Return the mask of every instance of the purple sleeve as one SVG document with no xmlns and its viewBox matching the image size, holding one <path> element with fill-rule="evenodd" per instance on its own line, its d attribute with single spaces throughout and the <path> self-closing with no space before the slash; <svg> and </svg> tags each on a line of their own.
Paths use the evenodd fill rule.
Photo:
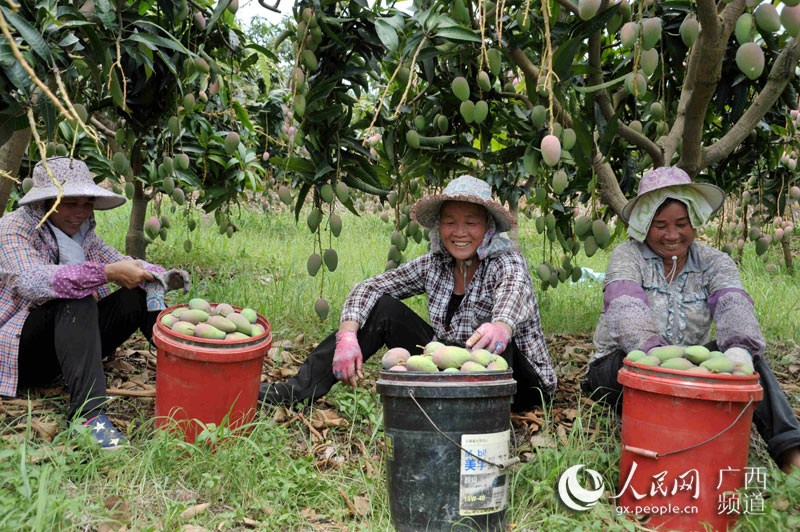
<svg viewBox="0 0 800 532">
<path fill-rule="evenodd" d="M 716 324 L 717 342 L 721 352 L 731 347 L 740 347 L 746 349 L 755 357 L 759 357 L 764 353 L 766 346 L 766 341 L 756 317 L 753 302 L 749 295 L 742 289 L 730 288 L 725 288 L 712 293 L 709 297 L 709 307 Z"/>
<path fill-rule="evenodd" d="M 81 264 L 57 266 L 50 280 L 50 292 L 53 298 L 68 299 L 76 299 L 84 297 L 93 293 L 108 282 L 104 271 L 105 265 L 101 263 L 91 262 L 85 262 Z"/>
<path fill-rule="evenodd" d="M 649 302 L 646 293 L 639 283 L 632 281 L 621 280 L 615 281 L 608 284 L 604 291 L 604 312 L 607 311 L 611 303 L 616 299 L 626 295 L 641 300 L 645 305 L 649 307 Z"/>
<path fill-rule="evenodd" d="M 643 289 L 637 282 L 621 280 L 609 283 L 604 289 L 604 313 L 609 335 L 626 353 L 636 349 L 646 351 L 654 347 L 667 344 L 660 334 L 658 329 L 653 322 L 647 296 Z"/>
</svg>

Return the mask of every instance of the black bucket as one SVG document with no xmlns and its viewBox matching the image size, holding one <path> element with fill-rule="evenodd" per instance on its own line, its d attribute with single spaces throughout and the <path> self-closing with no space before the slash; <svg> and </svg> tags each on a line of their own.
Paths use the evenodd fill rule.
<svg viewBox="0 0 800 532">
<path fill-rule="evenodd" d="M 505 511 L 508 505 L 508 466 L 519 460 L 509 458 L 510 438 L 510 404 L 517 387 L 510 370 L 471 373 L 445 373 L 381 371 L 377 386 L 383 404 L 387 482 L 392 519 L 397 532 L 432 532 L 475 531 L 498 532 L 505 530 Z"/>
</svg>

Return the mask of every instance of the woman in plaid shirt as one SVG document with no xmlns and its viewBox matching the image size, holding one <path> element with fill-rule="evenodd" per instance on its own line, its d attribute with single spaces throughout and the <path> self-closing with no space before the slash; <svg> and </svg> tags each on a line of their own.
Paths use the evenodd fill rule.
<svg viewBox="0 0 800 532">
<path fill-rule="evenodd" d="M 148 309 L 143 283 L 156 286 L 158 279 L 169 279 L 169 289 L 181 288 L 185 281 L 160 267 L 126 257 L 105 243 L 95 232 L 94 209 L 113 209 L 123 204 L 125 198 L 96 185 L 85 163 L 64 157 L 48 158 L 46 168 L 40 161 L 33 170 L 34 187 L 19 201 L 20 208 L 0 218 L 0 395 L 15 396 L 19 388 L 45 384 L 62 374 L 70 394 L 68 417 L 83 416 L 96 442 L 104 449 L 113 449 L 126 442 L 104 414 L 104 405 L 107 400 L 102 358 L 108 356 L 138 328 L 149 338 L 157 313 Z M 44 216 L 60 194 L 61 201 L 43 224 Z M 109 282 L 119 283 L 123 288 L 111 293 Z"/>
<path fill-rule="evenodd" d="M 362 377 L 362 362 L 383 346 L 407 348 L 412 354 L 419 354 L 422 346 L 433 340 L 449 345 L 461 345 L 474 349 L 483 348 L 502 355 L 512 368 L 518 388 L 511 409 L 521 411 L 540 403 L 556 389 L 556 376 L 542 333 L 537 304 L 526 260 L 514 247 L 505 233 L 515 223 L 509 212 L 491 197 L 491 187 L 484 181 L 466 175 L 453 180 L 440 195 L 424 197 L 413 206 L 411 216 L 422 226 L 430 229 L 431 250 L 418 258 L 359 283 L 352 289 L 343 306 L 338 332 L 327 337 L 309 356 L 297 374 L 286 382 L 262 383 L 259 396 L 267 402 L 289 404 L 315 400 L 327 393 L 338 380 L 355 387 Z M 400 301 L 418 294 L 427 294 L 430 325 Z"/>
</svg>

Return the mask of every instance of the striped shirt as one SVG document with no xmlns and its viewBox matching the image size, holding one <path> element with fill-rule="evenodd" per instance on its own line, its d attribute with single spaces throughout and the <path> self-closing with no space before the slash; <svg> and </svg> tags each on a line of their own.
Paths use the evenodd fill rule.
<svg viewBox="0 0 800 532">
<path fill-rule="evenodd" d="M 32 309 L 51 299 L 78 299 L 95 293 L 103 298 L 111 292 L 105 273 L 105 265 L 124 260 L 131 260 L 104 242 L 94 231 L 95 221 L 91 218 L 91 226 L 83 242 L 86 261 L 81 264 L 69 265 L 59 265 L 59 252 L 55 238 L 46 224 L 37 229 L 37 225 L 44 215 L 42 203 L 26 206 L 0 217 L 0 395 L 14 396 L 17 390 L 19 342 L 24 323 Z M 161 267 L 147 264 L 146 268 L 154 272 L 164 271 Z"/>
<path fill-rule="evenodd" d="M 401 300 L 420 294 L 427 294 L 428 309 L 435 340 L 446 344 L 463 346 L 478 326 L 486 322 L 501 321 L 512 326 L 512 335 L 520 351 L 537 374 L 546 392 L 551 393 L 555 390 L 557 379 L 542 333 L 536 297 L 532 285 L 527 262 L 518 251 L 512 250 L 482 259 L 465 292 L 464 298 L 448 323 L 447 308 L 455 286 L 454 272 L 455 260 L 447 253 L 428 253 L 395 268 L 358 283 L 350 292 L 341 310 L 341 321 L 352 320 L 363 326 L 374 306 L 383 294 L 387 294 Z"/>
</svg>

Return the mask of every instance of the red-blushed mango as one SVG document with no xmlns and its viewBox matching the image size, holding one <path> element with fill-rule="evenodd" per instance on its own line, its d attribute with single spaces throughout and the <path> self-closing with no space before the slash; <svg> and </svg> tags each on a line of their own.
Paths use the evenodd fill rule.
<svg viewBox="0 0 800 532">
<path fill-rule="evenodd" d="M 639 36 L 639 24 L 635 22 L 628 22 L 624 24 L 620 30 L 620 37 L 623 48 L 632 49 L 637 41 Z"/>
<path fill-rule="evenodd" d="M 781 23 L 780 18 L 775 7 L 770 2 L 763 2 L 754 9 L 753 13 L 756 23 L 760 30 L 766 33 L 775 33 L 780 29 Z"/>
<path fill-rule="evenodd" d="M 206 20 L 202 12 L 196 11 L 193 16 L 193 22 L 196 28 L 201 30 L 205 29 L 206 25 Z"/>
<path fill-rule="evenodd" d="M 195 326 L 194 335 L 201 338 L 208 339 L 222 340 L 226 338 L 227 333 L 222 331 L 211 325 L 207 323 L 200 323 Z"/>
<path fill-rule="evenodd" d="M 187 321 L 196 324 L 207 321 L 210 317 L 208 313 L 203 310 L 197 309 L 189 309 L 181 314 L 180 319 L 183 321 Z"/>
<path fill-rule="evenodd" d="M 321 321 L 325 320 L 329 312 L 329 305 L 326 299 L 320 298 L 315 301 L 314 305 L 314 309 Z"/>
<path fill-rule="evenodd" d="M 579 0 L 578 5 L 578 16 L 583 20 L 588 20 L 595 16 L 599 9 L 602 0 Z"/>
<path fill-rule="evenodd" d="M 540 146 L 542 158 L 547 165 L 552 167 L 559 161 L 561 154 L 561 144 L 559 139 L 554 135 L 546 135 L 542 140 Z"/>
<path fill-rule="evenodd" d="M 758 78 L 763 73 L 765 62 L 765 57 L 762 48 L 757 44 L 753 42 L 748 42 L 740 46 L 737 51 L 735 59 L 738 67 L 749 79 L 753 80 Z"/>
<path fill-rule="evenodd" d="M 750 366 L 746 364 L 740 363 L 735 363 L 733 373 L 735 375 L 751 375 L 754 373 L 754 369 Z"/>
<path fill-rule="evenodd" d="M 463 102 L 469 99 L 470 93 L 469 85 L 467 80 L 463 76 L 459 76 L 454 78 L 451 84 L 451 88 L 453 93 L 457 98 Z"/>
<path fill-rule="evenodd" d="M 796 200 L 800 199 L 800 187 L 796 186 L 792 186 L 789 191 L 790 195 L 792 199 Z"/>
<path fill-rule="evenodd" d="M 696 41 L 700 29 L 700 25 L 693 13 L 685 17 L 679 28 L 679 32 L 682 40 L 685 45 L 690 48 Z"/>
<path fill-rule="evenodd" d="M 248 307 L 244 307 L 239 313 L 249 321 L 251 325 L 256 323 L 258 316 L 255 310 Z"/>
<path fill-rule="evenodd" d="M 644 20 L 642 24 L 642 46 L 644 50 L 651 50 L 661 38 L 662 30 L 662 19 L 658 17 L 652 17 Z"/>
<path fill-rule="evenodd" d="M 236 312 L 232 312 L 225 317 L 232 322 L 236 326 L 236 330 L 251 337 L 252 332 L 252 328 L 251 324 L 247 318 Z"/>
<path fill-rule="evenodd" d="M 432 355 L 432 359 L 433 361 L 439 369 L 445 369 L 451 367 L 459 367 L 465 362 L 470 359 L 470 352 L 463 348 L 456 346 L 442 346 L 435 351 Z"/>
<path fill-rule="evenodd" d="M 192 298 L 188 303 L 188 309 L 194 309 L 201 310 L 209 314 L 211 313 L 212 309 L 210 303 L 206 300 L 202 298 Z"/>
<path fill-rule="evenodd" d="M 684 347 L 673 345 L 668 346 L 660 346 L 652 348 L 648 352 L 648 356 L 656 356 L 661 362 L 674 358 L 679 358 L 683 357 L 684 351 Z"/>
<path fill-rule="evenodd" d="M 785 5 L 782 10 L 780 16 L 780 20 L 787 33 L 791 36 L 794 37 L 800 34 L 800 6 L 795 6 Z"/>
<path fill-rule="evenodd" d="M 462 365 L 460 369 L 461 372 L 477 372 L 486 371 L 487 369 L 486 367 L 476 362 L 469 360 Z"/>
<path fill-rule="evenodd" d="M 213 316 L 210 316 L 206 323 L 226 333 L 236 332 L 237 328 L 236 325 L 225 317 L 217 315 Z"/>
<path fill-rule="evenodd" d="M 225 339 L 226 340 L 240 340 L 249 339 L 250 337 L 240 332 L 236 331 L 235 332 L 227 333 Z"/>
<path fill-rule="evenodd" d="M 487 366 L 487 370 L 492 371 L 501 371 L 509 369 L 508 362 L 502 356 L 495 354 L 491 361 Z"/>
<path fill-rule="evenodd" d="M 144 225 L 144 231 L 146 235 L 153 239 L 157 237 L 161 228 L 161 224 L 159 218 L 156 216 L 150 216 Z"/>
<path fill-rule="evenodd" d="M 485 349 L 476 349 L 470 353 L 470 360 L 481 365 L 485 367 L 493 360 L 494 354 Z"/>
<path fill-rule="evenodd" d="M 396 365 L 389 368 L 388 367 L 388 371 L 408 371 L 408 368 L 404 365 Z"/>
<path fill-rule="evenodd" d="M 195 324 L 187 321 L 176 321 L 171 328 L 174 332 L 185 335 L 190 336 L 194 335 Z"/>
<path fill-rule="evenodd" d="M 383 369 L 388 369 L 398 365 L 404 365 L 411 355 L 407 349 L 400 347 L 395 347 L 386 351 L 381 360 L 381 362 Z"/>
<path fill-rule="evenodd" d="M 220 303 L 215 306 L 214 309 L 215 314 L 225 317 L 234 311 L 233 307 L 229 304 L 225 303 Z"/>
<path fill-rule="evenodd" d="M 433 362 L 432 357 L 424 355 L 413 355 L 408 358 L 405 365 L 408 371 L 414 371 L 437 372 L 439 371 L 435 363 Z"/>
</svg>

